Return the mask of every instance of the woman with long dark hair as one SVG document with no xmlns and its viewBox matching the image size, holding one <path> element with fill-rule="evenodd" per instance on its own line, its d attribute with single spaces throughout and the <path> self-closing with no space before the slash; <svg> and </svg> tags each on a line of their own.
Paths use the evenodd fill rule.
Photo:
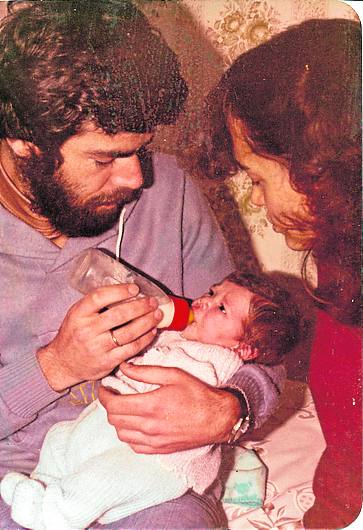
<svg viewBox="0 0 363 530">
<path fill-rule="evenodd" d="M 286 30 L 269 41 L 241 55 L 232 65 L 208 98 L 209 134 L 199 161 L 202 171 L 213 178 L 223 178 L 235 173 L 239 166 L 246 171 L 252 182 L 252 203 L 266 207 L 268 218 L 276 231 L 283 234 L 289 247 L 295 250 L 304 250 L 316 261 L 318 272 L 318 289 L 310 291 L 318 306 L 315 336 L 312 348 L 309 381 L 327 445 L 314 476 L 315 505 L 305 514 L 304 525 L 308 528 L 343 528 L 356 518 L 362 506 L 361 489 L 361 345 L 360 322 L 361 125 L 360 95 L 361 85 L 361 31 L 358 22 L 339 19 L 327 20 L 309 20 Z"/>
</svg>

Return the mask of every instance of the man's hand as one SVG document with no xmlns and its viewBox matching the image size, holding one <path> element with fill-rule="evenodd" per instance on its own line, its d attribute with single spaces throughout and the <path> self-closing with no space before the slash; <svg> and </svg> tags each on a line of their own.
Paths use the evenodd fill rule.
<svg viewBox="0 0 363 530">
<path fill-rule="evenodd" d="M 107 411 L 109 423 L 115 427 L 120 440 L 127 442 L 136 453 L 168 453 L 226 441 L 233 426 L 239 418 L 240 406 L 237 398 L 227 392 L 212 387 L 180 369 L 151 366 L 138 366 L 123 362 L 120 368 L 125 375 L 136 380 L 160 385 L 160 388 L 144 394 L 119 395 L 101 386 L 99 390 L 99 399 Z"/>
<path fill-rule="evenodd" d="M 135 355 L 147 346 L 155 338 L 155 327 L 161 319 L 162 314 L 155 299 L 145 297 L 134 299 L 139 289 L 133 284 L 126 284 L 101 287 L 93 290 L 69 309 L 57 335 L 47 346 L 40 349 L 37 353 L 38 360 L 42 370 L 50 386 L 57 391 L 61 391 L 84 380 L 96 380 L 108 374 L 123 361 Z M 113 341 L 110 332 L 114 327 L 113 335 L 122 347 L 117 347 Z"/>
</svg>

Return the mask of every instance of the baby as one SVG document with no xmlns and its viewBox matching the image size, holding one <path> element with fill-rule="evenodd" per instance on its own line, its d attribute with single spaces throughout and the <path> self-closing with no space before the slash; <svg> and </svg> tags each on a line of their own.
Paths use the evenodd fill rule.
<svg viewBox="0 0 363 530">
<path fill-rule="evenodd" d="M 190 488 L 201 494 L 216 478 L 220 464 L 221 454 L 220 446 L 212 445 L 170 454 L 151 455 L 137 454 L 125 443 L 119 440 L 113 427 L 107 423 L 106 411 L 97 399 L 85 409 L 76 420 L 61 422 L 52 427 L 45 438 L 38 463 L 30 478 L 19 473 L 8 473 L 1 483 L 1 494 L 5 502 L 12 506 L 12 517 L 18 523 L 33 530 L 70 529 L 84 529 L 96 521 L 107 524 L 146 508 L 181 496 Z M 149 349 L 128 362 L 181 368 L 209 384 L 222 388 L 243 362 L 276 363 L 296 344 L 298 336 L 298 315 L 286 292 L 281 290 L 270 278 L 234 273 L 221 283 L 212 286 L 208 293 L 192 302 L 195 319 L 183 332 L 163 331 Z M 116 377 L 105 377 L 103 384 L 121 393 L 149 392 L 158 386 L 128 379 L 120 370 Z"/>
</svg>

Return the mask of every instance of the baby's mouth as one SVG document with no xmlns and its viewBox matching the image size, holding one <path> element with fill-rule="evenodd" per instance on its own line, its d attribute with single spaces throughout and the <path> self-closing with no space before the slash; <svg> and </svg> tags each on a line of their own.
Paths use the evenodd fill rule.
<svg viewBox="0 0 363 530">
<path fill-rule="evenodd" d="M 191 324 L 193 324 L 197 322 L 199 317 L 199 306 L 197 303 L 196 305 L 192 304 L 193 318 L 193 320 Z"/>
</svg>

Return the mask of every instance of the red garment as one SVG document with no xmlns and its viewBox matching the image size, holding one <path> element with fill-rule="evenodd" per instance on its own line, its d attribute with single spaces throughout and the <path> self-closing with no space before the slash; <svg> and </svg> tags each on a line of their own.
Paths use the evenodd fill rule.
<svg viewBox="0 0 363 530">
<path fill-rule="evenodd" d="M 304 523 L 305 528 L 323 528 L 327 529 L 344 528 L 350 524 L 357 518 L 362 506 L 362 411 L 361 394 L 362 390 L 361 379 L 361 332 L 359 328 L 341 324 L 323 311 L 318 311 L 315 337 L 312 348 L 309 375 L 309 382 L 327 447 L 321 458 L 314 476 L 313 488 L 316 499 L 314 506 L 305 514 Z"/>
</svg>

